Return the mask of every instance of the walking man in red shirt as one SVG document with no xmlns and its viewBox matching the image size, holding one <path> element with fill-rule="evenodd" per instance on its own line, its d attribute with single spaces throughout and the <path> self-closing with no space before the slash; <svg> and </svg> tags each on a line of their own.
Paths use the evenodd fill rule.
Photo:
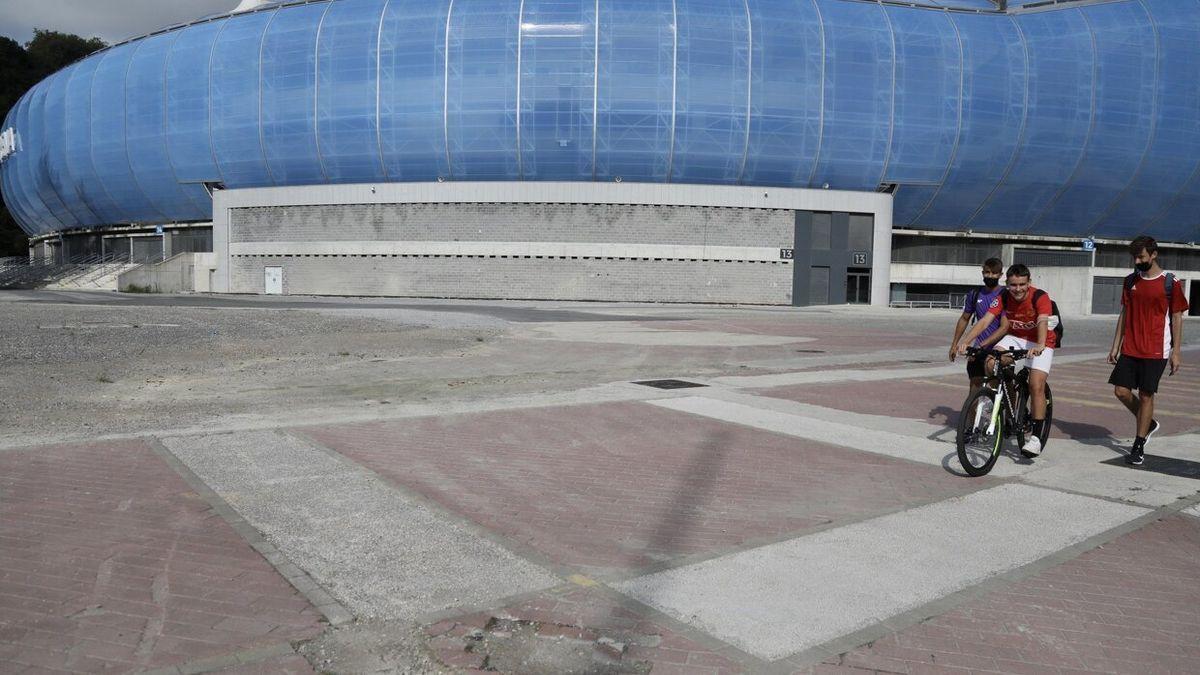
<svg viewBox="0 0 1200 675">
<path fill-rule="evenodd" d="M 1137 271 L 1126 278 L 1122 295 L 1122 307 L 1108 360 L 1115 365 L 1109 380 L 1116 396 L 1136 418 L 1136 437 L 1125 462 L 1131 465 L 1143 464 L 1145 443 L 1162 427 L 1153 417 L 1155 396 L 1161 376 L 1169 364 L 1171 376 L 1181 369 L 1182 314 L 1189 306 L 1180 281 L 1159 267 L 1156 240 L 1148 236 L 1139 236 L 1130 243 L 1129 249 Z"/>
</svg>

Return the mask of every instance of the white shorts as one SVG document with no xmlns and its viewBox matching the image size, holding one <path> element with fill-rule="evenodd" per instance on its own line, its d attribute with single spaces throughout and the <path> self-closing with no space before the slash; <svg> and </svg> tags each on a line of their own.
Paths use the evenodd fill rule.
<svg viewBox="0 0 1200 675">
<path fill-rule="evenodd" d="M 1049 374 L 1053 358 L 1054 349 L 1046 348 L 1040 356 L 1023 359 L 1022 365 L 1026 368 L 1042 371 Z M 1026 350 L 1036 347 L 1038 343 L 1009 335 L 1005 335 L 992 348 L 998 351 L 1002 351 L 1011 348 Z"/>
</svg>

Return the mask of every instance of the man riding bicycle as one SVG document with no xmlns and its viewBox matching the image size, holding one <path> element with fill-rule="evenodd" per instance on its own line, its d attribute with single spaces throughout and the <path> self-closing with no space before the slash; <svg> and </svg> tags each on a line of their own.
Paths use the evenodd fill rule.
<svg viewBox="0 0 1200 675">
<path fill-rule="evenodd" d="M 1029 371 L 1030 410 L 1033 424 L 1032 433 L 1020 452 L 1030 458 L 1041 455 L 1047 405 L 1045 387 L 1052 363 L 1054 350 L 1057 345 L 1057 336 L 1051 323 L 1054 316 L 1052 300 L 1047 293 L 1030 284 L 1031 272 L 1025 264 L 1013 264 L 1007 271 L 1007 285 L 1005 290 L 989 307 L 988 316 L 983 318 L 959 341 L 957 347 L 959 354 L 965 354 L 967 346 L 972 344 L 979 335 L 1000 318 L 1008 319 L 1008 332 L 995 345 L 996 350 L 1016 349 L 1028 350 L 1029 354 L 1023 364 Z"/>
</svg>

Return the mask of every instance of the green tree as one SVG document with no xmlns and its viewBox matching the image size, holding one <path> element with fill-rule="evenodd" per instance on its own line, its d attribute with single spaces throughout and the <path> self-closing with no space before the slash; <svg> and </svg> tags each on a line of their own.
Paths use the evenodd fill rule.
<svg viewBox="0 0 1200 675">
<path fill-rule="evenodd" d="M 70 64 L 106 46 L 100 38 L 86 39 L 76 35 L 41 29 L 35 29 L 33 38 L 24 47 L 10 38 L 0 36 L 0 122 L 6 118 L 9 111 L 25 92 L 42 79 Z M 0 256 L 12 256 L 28 254 L 28 240 L 25 234 L 19 227 L 5 205 L 0 211 Z"/>
</svg>

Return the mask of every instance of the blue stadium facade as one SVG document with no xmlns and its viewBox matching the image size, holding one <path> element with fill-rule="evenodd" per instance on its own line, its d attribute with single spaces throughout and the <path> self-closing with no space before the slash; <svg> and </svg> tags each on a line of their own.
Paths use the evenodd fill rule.
<svg viewBox="0 0 1200 675">
<path fill-rule="evenodd" d="M 926 229 L 1122 238 L 1144 232 L 1179 243 L 1200 240 L 1200 0 L 1083 0 L 1000 11 L 989 0 L 918 0 L 919 5 L 853 0 L 311 0 L 273 4 L 255 11 L 202 20 L 113 46 L 52 75 L 26 94 L 4 122 L 16 132 L 1 170 L 5 203 L 31 235 L 106 224 L 206 221 L 213 217 L 209 188 L 432 181 L 604 181 L 806 187 L 895 192 L 894 225 Z"/>
</svg>

